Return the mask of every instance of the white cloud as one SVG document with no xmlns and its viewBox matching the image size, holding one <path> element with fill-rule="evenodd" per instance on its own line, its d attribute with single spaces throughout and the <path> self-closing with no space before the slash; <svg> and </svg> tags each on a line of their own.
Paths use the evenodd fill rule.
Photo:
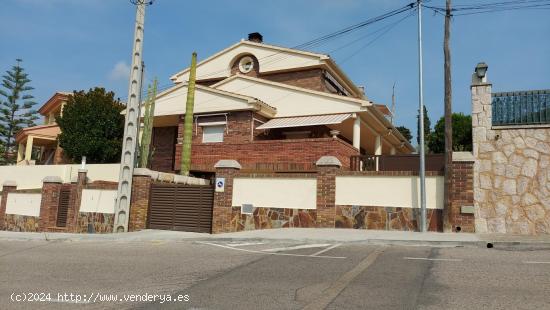
<svg viewBox="0 0 550 310">
<path fill-rule="evenodd" d="M 130 66 L 123 61 L 120 61 L 115 64 L 113 68 L 110 72 L 109 74 L 109 78 L 114 81 L 121 80 L 126 80 L 129 78 L 130 70 Z"/>
</svg>

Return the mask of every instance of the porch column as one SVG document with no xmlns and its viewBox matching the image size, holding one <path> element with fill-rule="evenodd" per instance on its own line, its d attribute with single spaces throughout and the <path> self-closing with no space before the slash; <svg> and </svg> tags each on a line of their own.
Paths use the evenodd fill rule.
<svg viewBox="0 0 550 310">
<path fill-rule="evenodd" d="M 361 122 L 359 117 L 357 114 L 355 117 L 353 128 L 353 147 L 359 150 L 360 148 L 360 126 Z"/>
<path fill-rule="evenodd" d="M 375 138 L 375 149 L 374 147 L 375 154 L 373 155 L 382 155 L 382 150 L 381 135 L 376 135 Z M 376 157 L 376 171 L 379 171 L 379 159 L 380 158 Z"/>
<path fill-rule="evenodd" d="M 25 147 L 23 143 L 19 143 L 18 146 L 17 159 L 17 163 L 23 160 L 24 153 L 24 149 Z"/>
<path fill-rule="evenodd" d="M 25 151 L 25 157 L 24 159 L 29 161 L 31 160 L 32 152 L 33 140 L 33 136 L 28 136 L 27 139 Z"/>
<path fill-rule="evenodd" d="M 395 146 L 392 146 L 390 150 L 390 155 L 395 155 L 396 154 L 396 150 Z"/>
</svg>

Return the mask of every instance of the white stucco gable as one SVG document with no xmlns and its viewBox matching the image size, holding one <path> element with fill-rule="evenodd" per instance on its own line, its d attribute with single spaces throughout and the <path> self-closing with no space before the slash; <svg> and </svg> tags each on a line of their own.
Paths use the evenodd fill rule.
<svg viewBox="0 0 550 310">
<path fill-rule="evenodd" d="M 260 43 L 253 42 L 245 40 L 241 41 L 201 61 L 197 65 L 197 80 L 225 77 L 229 77 L 230 73 L 230 68 L 236 59 L 243 55 L 248 54 L 254 55 L 258 59 L 260 71 L 262 73 L 284 70 L 288 70 L 311 66 L 321 65 L 323 61 L 330 58 L 326 55 L 313 53 L 291 49 Z M 174 74 L 170 79 L 176 83 L 188 81 L 189 77 L 189 68 Z"/>
<path fill-rule="evenodd" d="M 206 86 L 196 85 L 195 93 L 194 110 L 195 114 L 219 112 L 237 111 L 242 110 L 253 110 L 267 117 L 272 117 L 275 113 L 275 109 L 257 99 L 248 96 L 230 93 L 226 91 L 214 89 Z M 185 114 L 187 93 L 188 88 L 186 82 L 175 86 L 165 91 L 158 94 L 155 103 L 155 116 L 178 115 Z"/>
<path fill-rule="evenodd" d="M 270 81 L 263 79 L 255 78 L 242 75 L 236 75 L 211 86 L 214 88 L 259 99 L 264 102 L 277 109 L 276 117 L 282 117 L 312 115 L 331 114 L 364 111 L 373 104 L 368 101 L 360 99 L 321 92 Z"/>
</svg>

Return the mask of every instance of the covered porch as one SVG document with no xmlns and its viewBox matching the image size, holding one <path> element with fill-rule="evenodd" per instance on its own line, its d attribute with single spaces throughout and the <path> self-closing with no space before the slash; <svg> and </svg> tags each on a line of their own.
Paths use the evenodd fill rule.
<svg viewBox="0 0 550 310">
<path fill-rule="evenodd" d="M 306 116 L 275 118 L 267 121 L 254 129 L 266 131 L 261 140 L 324 138 L 329 137 L 338 138 L 348 143 L 362 155 L 384 155 L 407 154 L 415 151 L 411 144 L 390 124 L 385 124 L 381 121 L 369 111 L 360 111 L 362 112 Z"/>
<path fill-rule="evenodd" d="M 59 151 L 57 137 L 61 131 L 56 124 L 51 124 L 49 125 L 43 125 L 26 128 L 19 132 L 16 137 L 16 142 L 18 146 L 17 157 L 17 165 L 52 164 L 56 164 L 56 155 Z"/>
</svg>

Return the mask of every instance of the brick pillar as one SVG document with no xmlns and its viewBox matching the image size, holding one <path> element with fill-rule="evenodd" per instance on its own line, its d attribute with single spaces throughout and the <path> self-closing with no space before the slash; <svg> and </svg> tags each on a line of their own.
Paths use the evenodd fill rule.
<svg viewBox="0 0 550 310">
<path fill-rule="evenodd" d="M 216 172 L 216 182 L 223 178 L 224 184 L 223 191 L 216 185 L 216 191 L 214 195 L 213 217 L 212 226 L 212 233 L 232 232 L 231 224 L 232 206 L 233 179 L 241 168 L 241 166 L 236 160 L 220 160 L 215 164 Z"/>
<path fill-rule="evenodd" d="M 56 223 L 56 219 L 59 202 L 60 191 L 62 184 L 62 179 L 57 176 L 47 176 L 43 181 L 41 202 L 39 224 L 38 231 L 45 231 L 49 227 L 55 227 Z"/>
<path fill-rule="evenodd" d="M 148 213 L 150 202 L 150 196 L 152 179 L 151 177 L 154 172 L 145 168 L 135 168 L 132 183 L 132 189 L 129 220 L 129 231 L 136 231 L 146 229 Z"/>
<path fill-rule="evenodd" d="M 469 232 L 471 233 L 475 232 L 474 203 L 473 174 L 474 159 L 471 153 L 461 152 L 455 152 L 453 155 L 453 165 L 452 169 L 453 173 L 451 177 L 452 185 L 452 189 L 450 193 L 451 204 L 451 208 L 449 211 L 449 221 L 453 231 Z"/>
<path fill-rule="evenodd" d="M 317 227 L 324 228 L 335 228 L 335 218 L 336 214 L 335 199 L 335 194 L 336 186 L 335 182 L 336 176 L 341 167 L 341 163 L 335 156 L 323 156 L 316 162 L 317 170 Z"/>
<path fill-rule="evenodd" d="M 2 192 L 0 203 L 0 229 L 5 229 L 6 225 L 5 224 L 5 216 L 6 208 L 8 193 L 11 192 L 15 192 L 17 189 L 17 185 L 15 181 L 12 181 L 8 180 L 3 183 Z"/>
<path fill-rule="evenodd" d="M 87 169 L 79 169 L 76 180 L 73 179 L 71 191 L 71 197 L 67 217 L 67 227 L 69 231 L 76 232 L 80 232 L 78 220 L 81 202 L 82 192 L 86 186 L 87 182 Z"/>
</svg>

